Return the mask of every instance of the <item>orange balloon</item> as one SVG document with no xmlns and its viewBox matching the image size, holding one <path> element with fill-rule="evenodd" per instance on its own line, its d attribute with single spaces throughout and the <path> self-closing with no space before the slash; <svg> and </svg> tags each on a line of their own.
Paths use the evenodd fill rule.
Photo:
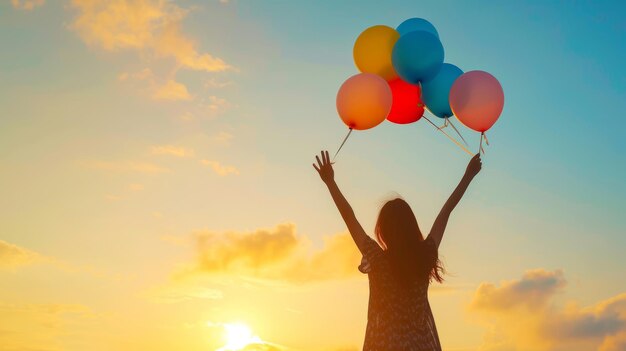
<svg viewBox="0 0 626 351">
<path fill-rule="evenodd" d="M 396 30 L 390 27 L 382 25 L 378 25 L 369 28 L 362 32 L 358 37 L 353 48 L 353 55 L 355 64 L 360 71 L 364 73 L 372 73 L 380 76 L 386 80 L 391 80 L 398 77 L 392 63 L 392 51 L 394 46 L 400 35 Z"/>
<path fill-rule="evenodd" d="M 385 120 L 392 106 L 392 94 L 388 84 L 385 80 L 377 75 L 370 73 L 361 73 L 353 76 L 346 80 L 339 89 L 336 100 L 337 111 L 345 124 L 351 129 L 362 130 L 373 128 Z"/>
<path fill-rule="evenodd" d="M 469 128 L 479 132 L 484 132 L 491 128 L 499 117 L 503 109 L 504 103 L 504 95 L 502 87 L 496 78 L 492 75 L 486 72 L 477 70 L 464 73 L 456 79 L 451 88 L 449 95 L 449 102 L 452 111 L 459 121 Z"/>
</svg>

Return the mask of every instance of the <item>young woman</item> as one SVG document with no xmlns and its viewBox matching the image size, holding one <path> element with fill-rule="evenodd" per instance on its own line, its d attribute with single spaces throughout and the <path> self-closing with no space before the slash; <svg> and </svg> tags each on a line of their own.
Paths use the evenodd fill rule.
<svg viewBox="0 0 626 351">
<path fill-rule="evenodd" d="M 427 295 L 429 284 L 433 281 L 442 282 L 443 267 L 438 258 L 438 249 L 450 215 L 462 197 L 473 178 L 481 170 L 481 161 L 479 153 L 470 160 L 462 179 L 439 213 L 428 235 L 425 240 L 412 211 L 406 202 L 399 198 L 388 201 L 380 211 L 375 228 L 377 243 L 367 235 L 357 219 L 350 205 L 342 194 L 334 180 L 334 173 L 327 150 L 316 157 L 318 163 L 313 165 L 328 188 L 337 207 L 363 257 L 362 263 L 359 269 L 368 274 L 370 291 L 368 311 L 368 319 L 363 351 L 442 351 Z"/>
</svg>

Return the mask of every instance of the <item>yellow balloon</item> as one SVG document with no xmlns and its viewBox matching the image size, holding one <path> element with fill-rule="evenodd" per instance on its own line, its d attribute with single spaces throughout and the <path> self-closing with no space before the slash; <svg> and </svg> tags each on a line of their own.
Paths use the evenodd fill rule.
<svg viewBox="0 0 626 351">
<path fill-rule="evenodd" d="M 354 61 L 358 69 L 364 73 L 372 73 L 380 76 L 386 80 L 390 81 L 398 76 L 393 67 L 392 60 L 392 51 L 394 46 L 400 35 L 396 30 L 390 27 L 382 25 L 378 25 L 369 28 L 362 32 L 357 39 L 354 45 L 353 52 Z"/>
<path fill-rule="evenodd" d="M 352 76 L 343 83 L 338 92 L 336 102 L 337 110 L 342 120 L 350 129 L 363 130 L 373 128 L 385 120 L 391 108 L 392 102 L 392 95 L 391 90 L 387 82 L 379 76 L 371 73 L 362 73 Z"/>
</svg>

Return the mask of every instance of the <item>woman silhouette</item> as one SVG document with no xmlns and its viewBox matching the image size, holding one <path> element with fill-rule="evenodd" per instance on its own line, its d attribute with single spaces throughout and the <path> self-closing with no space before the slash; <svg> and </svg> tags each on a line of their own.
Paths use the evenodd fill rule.
<svg viewBox="0 0 626 351">
<path fill-rule="evenodd" d="M 473 178 L 481 170 L 481 161 L 479 153 L 470 160 L 462 179 L 439 213 L 428 236 L 424 239 L 411 208 L 404 200 L 397 198 L 389 201 L 381 208 L 375 228 L 376 237 L 380 245 L 367 235 L 358 221 L 350 205 L 342 194 L 334 180 L 334 172 L 329 157 L 328 151 L 322 151 L 320 157 L 316 155 L 317 163 L 313 165 L 328 188 L 335 203 L 352 237 L 363 256 L 362 263 L 359 269 L 368 274 L 370 291 L 368 311 L 368 318 L 363 351 L 442 351 L 427 295 L 428 288 L 431 281 L 443 282 L 443 268 L 438 258 L 438 249 L 450 215 L 462 197 Z"/>
</svg>

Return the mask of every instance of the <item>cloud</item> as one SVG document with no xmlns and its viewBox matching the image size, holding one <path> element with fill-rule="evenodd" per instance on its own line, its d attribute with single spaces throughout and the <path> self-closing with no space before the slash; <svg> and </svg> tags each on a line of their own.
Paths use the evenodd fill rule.
<svg viewBox="0 0 626 351">
<path fill-rule="evenodd" d="M 506 282 L 502 282 L 500 288 L 490 283 L 482 283 L 478 288 L 474 296 L 472 303 L 472 307 L 476 309 L 501 311 L 521 306 L 522 305 L 531 308 L 538 308 L 543 307 L 548 300 L 552 297 L 554 293 L 562 289 L 566 284 L 562 271 L 558 270 L 552 272 L 539 269 L 526 271 L 521 279 Z"/>
<path fill-rule="evenodd" d="M 267 280 L 301 283 L 334 279 L 342 279 L 362 275 L 357 269 L 361 256 L 348 233 L 344 233 L 326 237 L 322 249 L 312 250 L 306 238 L 296 234 L 296 226 L 291 223 L 284 223 L 269 229 L 259 229 L 248 232 L 236 232 L 232 231 L 220 233 L 208 231 L 193 232 L 192 239 L 196 253 L 195 261 L 179 273 L 179 277 L 202 275 L 216 275 L 225 274 Z"/>
<path fill-rule="evenodd" d="M 14 270 L 19 267 L 36 263 L 42 260 L 43 256 L 37 253 L 13 244 L 0 240 L 0 270 Z"/>
<path fill-rule="evenodd" d="M 16 9 L 25 10 L 29 11 L 34 9 L 37 7 L 43 6 L 45 2 L 45 0 L 11 0 L 12 6 Z"/>
<path fill-rule="evenodd" d="M 118 75 L 118 80 L 122 81 L 126 81 L 130 79 L 139 80 L 139 81 L 144 80 L 150 80 L 154 78 L 154 74 L 150 68 L 145 68 L 140 71 L 133 73 L 124 72 Z"/>
<path fill-rule="evenodd" d="M 200 70 L 210 72 L 218 72 L 233 69 L 221 59 L 213 56 L 207 53 L 201 54 L 197 52 L 195 42 L 181 33 L 181 22 L 179 18 L 172 21 L 168 21 L 162 29 L 160 35 L 156 37 L 155 50 L 158 55 L 165 57 L 174 57 L 181 66 L 195 70 Z"/>
<path fill-rule="evenodd" d="M 118 80 L 122 82 L 128 82 L 136 85 L 138 82 L 141 90 L 151 98 L 155 100 L 176 101 L 189 101 L 195 99 L 188 90 L 187 86 L 182 83 L 178 82 L 173 79 L 164 80 L 156 77 L 150 68 L 145 68 L 140 71 L 133 73 L 124 72 L 118 75 Z"/>
<path fill-rule="evenodd" d="M 146 292 L 146 297 L 150 300 L 157 303 L 177 303 L 194 299 L 205 300 L 218 300 L 223 298 L 223 294 L 221 290 L 210 288 L 194 282 L 187 283 L 181 282 L 177 282 L 152 289 Z"/>
<path fill-rule="evenodd" d="M 169 155 L 182 158 L 187 157 L 194 157 L 194 150 L 180 146 L 168 145 L 163 145 L 161 146 L 153 146 L 151 150 L 153 155 Z"/>
<path fill-rule="evenodd" d="M 224 131 L 220 131 L 219 133 L 211 137 L 211 141 L 215 143 L 222 146 L 226 146 L 230 145 L 230 143 L 234 136 L 230 133 Z"/>
<path fill-rule="evenodd" d="M 190 112 L 186 112 L 181 114 L 178 116 L 178 119 L 185 122 L 189 122 L 194 120 L 195 119 L 194 115 Z"/>
<path fill-rule="evenodd" d="M 23 304 L 19 303 L 13 304 L 0 302 L 0 344 L 2 344 L 2 350 L 62 350 L 63 339 L 67 337 L 70 323 L 81 323 L 95 316 L 87 306 L 76 304 L 57 304 L 53 303 L 37 304 Z M 72 337 L 76 337 L 76 333 L 71 333 Z"/>
<path fill-rule="evenodd" d="M 0 272 L 4 270 L 9 271 L 13 271 L 20 267 L 37 264 L 43 265 L 57 269 L 67 273 L 75 273 L 86 274 L 94 277 L 103 278 L 119 281 L 129 279 L 123 274 L 112 274 L 92 267 L 87 265 L 77 265 L 54 257 L 41 254 L 19 246 L 0 240 Z"/>
<path fill-rule="evenodd" d="M 216 96 L 212 95 L 207 98 L 201 98 L 198 105 L 199 113 L 211 117 L 218 116 L 234 106 L 227 100 Z"/>
<path fill-rule="evenodd" d="M 622 334 L 612 337 L 607 338 L 600 347 L 598 351 L 621 351 L 626 350 L 626 333 L 622 333 Z"/>
<path fill-rule="evenodd" d="M 271 344 L 267 343 L 253 343 L 255 344 L 250 344 L 244 347 L 241 351 L 280 351 L 285 350 L 284 348 L 280 348 Z"/>
<path fill-rule="evenodd" d="M 152 96 L 155 100 L 167 100 L 171 101 L 184 100 L 192 100 L 193 98 L 190 94 L 185 85 L 181 83 L 177 82 L 173 80 L 169 80 L 163 85 L 155 88 L 154 92 Z"/>
<path fill-rule="evenodd" d="M 82 163 L 84 167 L 101 170 L 107 171 L 118 172 L 128 172 L 139 173 L 156 174 L 169 172 L 170 170 L 151 163 L 140 162 L 126 161 L 113 162 L 105 161 L 88 161 Z"/>
<path fill-rule="evenodd" d="M 205 88 L 210 89 L 218 89 L 223 88 L 234 85 L 234 82 L 229 80 L 219 80 L 213 77 L 205 81 L 204 86 Z"/>
<path fill-rule="evenodd" d="M 231 174 L 235 175 L 239 175 L 239 170 L 233 166 L 225 165 L 223 165 L 217 161 L 204 159 L 200 161 L 200 163 L 206 166 L 208 166 L 217 174 L 221 176 L 226 176 Z"/>
<path fill-rule="evenodd" d="M 188 12 L 169 1 L 161 0 L 73 0 L 70 5 L 77 10 L 77 15 L 71 26 L 87 44 L 111 51 L 130 49 L 145 51 L 157 57 L 174 58 L 180 67 L 211 72 L 225 71 L 233 68 L 222 60 L 208 53 L 202 53 L 198 51 L 196 42 L 181 32 L 182 21 Z"/>
<path fill-rule="evenodd" d="M 241 269 L 254 271 L 282 260 L 291 254 L 298 244 L 298 240 L 295 235 L 295 226 L 291 224 L 281 224 L 270 230 L 262 229 L 247 233 L 235 232 L 228 232 L 221 234 L 210 232 L 204 232 L 194 233 L 200 266 L 202 270 L 209 272 L 224 271 Z"/>
<path fill-rule="evenodd" d="M 566 283 L 562 270 L 547 271 L 542 268 L 526 272 L 520 279 L 503 282 L 499 286 L 489 283 L 482 283 L 477 290 L 469 306 L 470 313 L 481 318 L 489 330 L 484 334 L 483 344 L 480 350 L 559 351 L 616 350 L 626 341 L 626 292 L 587 307 L 582 307 L 572 302 L 562 306 L 558 305 L 557 296 L 565 289 Z"/>
</svg>

